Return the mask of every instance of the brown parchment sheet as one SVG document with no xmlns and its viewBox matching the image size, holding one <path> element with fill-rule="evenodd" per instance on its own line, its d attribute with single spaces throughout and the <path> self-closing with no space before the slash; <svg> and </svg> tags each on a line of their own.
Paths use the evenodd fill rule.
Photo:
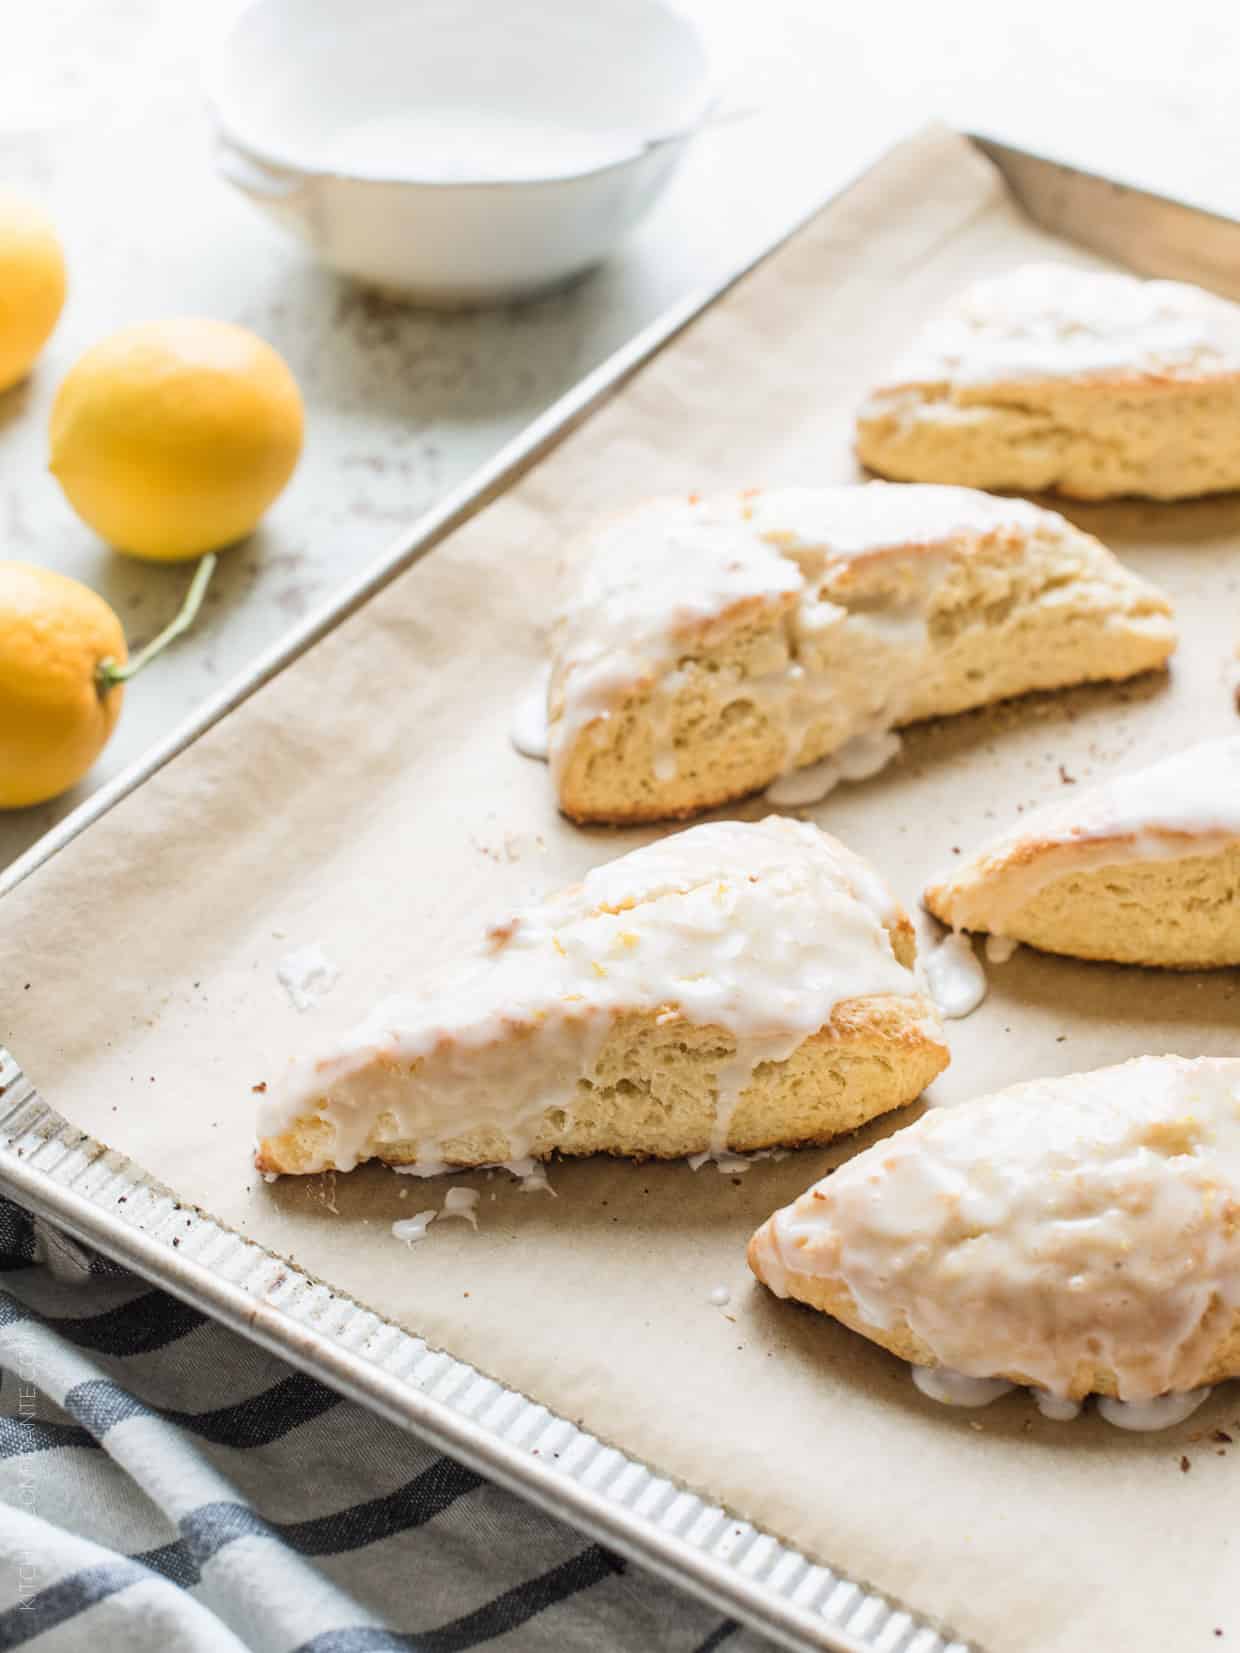
<svg viewBox="0 0 1240 1653">
<path fill-rule="evenodd" d="M 925 315 L 968 279 L 1042 255 L 1084 260 L 1023 221 L 990 167 L 960 137 L 935 130 L 899 148 L 711 310 L 513 490 L 365 607 L 14 891 L 0 909 L 0 1033 L 53 1106 L 223 1221 L 372 1307 L 698 1490 L 997 1653 L 1166 1653 L 1240 1638 L 1240 1569 L 1234 1536 L 1240 1454 L 1208 1439 L 1240 1421 L 1240 1386 L 1227 1386 L 1188 1424 L 1157 1436 L 1122 1435 L 1090 1415 L 1069 1426 L 1044 1422 L 1021 1394 L 978 1414 L 941 1409 L 917 1395 L 905 1366 L 824 1318 L 767 1296 L 746 1274 L 743 1246 L 754 1225 L 823 1172 L 833 1154 L 807 1150 L 733 1178 L 708 1168 L 595 1161 L 551 1168 L 555 1197 L 522 1192 L 503 1173 L 460 1178 L 481 1191 L 479 1231 L 443 1220 L 413 1249 L 390 1238 L 391 1221 L 442 1201 L 444 1188 L 371 1167 L 346 1177 L 265 1184 L 251 1169 L 253 1087 L 272 1078 L 287 1054 L 347 1025 L 504 910 L 656 834 L 576 829 L 557 816 L 546 768 L 516 756 L 506 736 L 512 704 L 534 677 L 569 538 L 588 517 L 660 491 L 853 479 L 849 420 L 864 389 Z M 899 763 L 807 813 L 873 859 L 912 909 L 926 878 L 1038 800 L 1236 727 L 1229 662 L 1240 636 L 1240 498 L 1174 506 L 1131 503 L 1069 511 L 1174 598 L 1183 636 L 1170 676 L 1043 697 L 913 730 Z M 1041 958 L 1027 951 L 991 973 L 990 998 L 971 1019 L 949 1024 L 954 1061 L 935 1094 L 960 1099 L 1029 1076 L 1081 1070 L 1147 1052 L 1240 1054 L 1240 973 L 1167 975 Z M 318 1009 L 297 1015 L 275 975 L 283 955 L 317 940 L 342 970 Z M 725 1310 L 707 1300 L 720 1283 L 733 1294 Z"/>
</svg>

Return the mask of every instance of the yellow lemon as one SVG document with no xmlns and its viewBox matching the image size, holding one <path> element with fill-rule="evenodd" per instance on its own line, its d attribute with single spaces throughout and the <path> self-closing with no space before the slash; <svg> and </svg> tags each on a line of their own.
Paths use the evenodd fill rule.
<svg viewBox="0 0 1240 1653">
<path fill-rule="evenodd" d="M 180 560 L 218 549 L 246 536 L 286 485 L 300 455 L 304 413 L 296 381 L 278 353 L 249 330 L 216 320 L 182 319 L 133 325 L 96 344 L 81 357 L 59 388 L 51 418 L 51 467 L 78 515 L 117 550 L 154 560 Z"/>
<path fill-rule="evenodd" d="M 52 223 L 38 207 L 18 196 L 0 190 L 0 393 L 26 377 L 59 318 L 65 297 L 66 279 L 62 250 Z"/>
<path fill-rule="evenodd" d="M 93 591 L 65 575 L 12 561 L 0 561 L 0 809 L 17 808 L 49 800 L 73 785 L 92 764 L 112 733 L 121 709 L 124 687 L 100 676 L 103 661 L 125 662 L 128 653 L 121 623 L 109 605 Z"/>
</svg>

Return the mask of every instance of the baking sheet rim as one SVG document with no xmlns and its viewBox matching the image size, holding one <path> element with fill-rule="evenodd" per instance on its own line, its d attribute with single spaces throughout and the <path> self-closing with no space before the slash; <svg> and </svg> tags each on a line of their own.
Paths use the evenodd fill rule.
<svg viewBox="0 0 1240 1653">
<path fill-rule="evenodd" d="M 41 1097 L 10 1053 L 0 1045 L 0 1187 L 26 1208 L 338 1391 L 416 1434 L 547 1512 L 790 1649 L 846 1653 L 886 1653 L 937 1653 L 979 1653 L 978 1649 L 828 1564 L 818 1562 L 651 1466 L 581 1430 L 570 1420 L 401 1328 L 208 1215 L 189 1207 L 135 1163 L 64 1121 Z M 401 1346 L 447 1364 L 433 1373 L 434 1386 L 453 1378 L 439 1397 L 425 1390 L 412 1371 L 386 1372 Z M 507 1438 L 532 1418 L 547 1431 L 566 1430 L 553 1460 Z M 635 1507 L 654 1488 L 671 1494 L 655 1514 Z M 477 1421 L 483 1398 L 501 1413 L 502 1425 Z M 378 1334 L 389 1338 L 381 1358 L 361 1352 Z M 623 1500 L 613 1489 L 634 1469 L 641 1487 L 628 1486 Z M 484 1393 L 467 1412 L 457 1402 L 478 1384 Z M 102 1166 L 88 1193 L 74 1185 Z M 761 1545 L 762 1567 L 743 1565 Z M 247 1259 L 246 1278 L 237 1277 L 236 1256 Z M 34 1161 L 59 1148 L 50 1165 Z M 303 1300 L 295 1317 L 288 1301 Z M 169 1223 L 176 1217 L 175 1249 Z"/>
</svg>

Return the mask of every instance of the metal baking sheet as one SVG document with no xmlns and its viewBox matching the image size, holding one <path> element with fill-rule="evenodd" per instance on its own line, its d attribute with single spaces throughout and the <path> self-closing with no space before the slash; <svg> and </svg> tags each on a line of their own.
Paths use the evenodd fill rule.
<svg viewBox="0 0 1240 1653">
<path fill-rule="evenodd" d="M 965 1653 L 962 1643 L 851 1579 L 809 1559 L 444 1353 L 440 1352 L 201 1214 L 188 1210 L 133 1163 L 69 1126 L 34 1092 L 13 1057 L 0 1050 L 0 1187 L 21 1203 L 335 1387 L 416 1432 L 493 1478 L 789 1647 L 894 1653 Z M 2 895 L 364 602 L 495 498 L 610 397 L 633 373 L 752 267 L 750 263 L 708 292 L 692 296 L 615 355 L 383 554 L 363 576 L 141 762 L 104 788 L 0 875 Z M 1150 274 L 1191 280 L 1240 298 L 1240 224 L 975 136 L 973 142 L 997 165 L 1025 211 L 1043 227 Z"/>
</svg>

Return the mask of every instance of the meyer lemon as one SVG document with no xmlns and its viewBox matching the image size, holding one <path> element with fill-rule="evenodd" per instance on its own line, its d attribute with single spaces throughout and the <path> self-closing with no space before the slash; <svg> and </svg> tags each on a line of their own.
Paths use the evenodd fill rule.
<svg viewBox="0 0 1240 1653">
<path fill-rule="evenodd" d="M 65 265 L 59 240 L 49 219 L 38 207 L 18 196 L 0 190 L 0 393 L 26 377 L 60 316 L 66 289 Z"/>
<path fill-rule="evenodd" d="M 291 477 L 301 450 L 304 411 L 296 381 L 277 351 L 243 327 L 215 320 L 182 319 L 133 325 L 96 344 L 81 357 L 59 388 L 51 418 L 51 468 L 78 515 L 117 550 L 153 560 L 181 560 L 223 547 L 248 535 Z"/>
<path fill-rule="evenodd" d="M 59 573 L 11 561 L 0 561 L 0 808 L 17 808 L 46 801 L 72 786 L 91 765 L 111 735 L 122 708 L 123 685 L 100 680 L 99 668 L 106 659 L 122 664 L 128 656 L 119 617 L 103 599 L 81 583 Z"/>
<path fill-rule="evenodd" d="M 73 786 L 93 763 L 115 729 L 124 696 L 124 684 L 193 624 L 218 559 L 209 554 L 200 562 L 177 616 L 150 642 L 130 659 L 120 619 L 100 596 L 76 580 L 56 572 L 16 562 L 0 560 L 0 809 L 20 808 L 47 801 Z"/>
</svg>

